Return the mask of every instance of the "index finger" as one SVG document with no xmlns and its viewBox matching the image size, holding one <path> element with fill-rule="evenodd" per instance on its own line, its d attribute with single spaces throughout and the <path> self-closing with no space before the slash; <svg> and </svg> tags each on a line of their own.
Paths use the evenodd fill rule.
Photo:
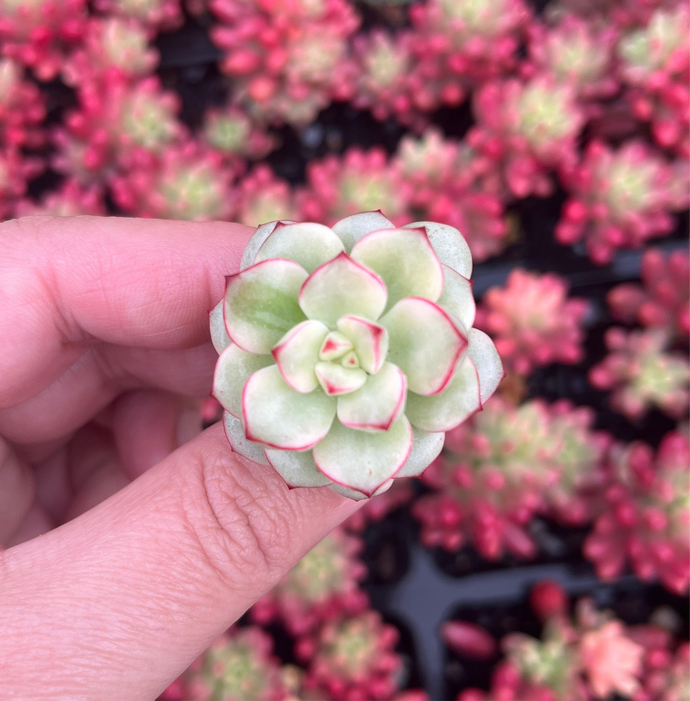
<svg viewBox="0 0 690 701">
<path fill-rule="evenodd" d="M 243 225 L 220 222 L 186 222 L 81 216 L 72 218 L 30 217 L 0 224 L 0 335 L 0 407 L 21 389 L 43 386 L 71 366 L 87 346 L 100 343 L 160 349 L 180 349 L 202 344 L 208 337 L 208 311 L 222 295 L 225 275 L 237 270 L 243 249 L 254 230 Z"/>
</svg>

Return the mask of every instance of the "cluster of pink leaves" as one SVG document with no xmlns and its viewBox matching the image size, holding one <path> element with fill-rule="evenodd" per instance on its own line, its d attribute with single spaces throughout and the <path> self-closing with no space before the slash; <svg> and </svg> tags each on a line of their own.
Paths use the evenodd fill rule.
<svg viewBox="0 0 690 701">
<path fill-rule="evenodd" d="M 690 665 L 690 646 L 681 642 L 664 626 L 663 615 L 653 615 L 649 623 L 631 626 L 618 619 L 612 611 L 598 611 L 591 600 L 581 599 L 575 605 L 575 615 L 570 615 L 567 595 L 556 582 L 544 581 L 535 585 L 531 596 L 533 610 L 543 623 L 543 631 L 540 639 L 521 634 L 508 634 L 498 643 L 486 630 L 465 621 L 451 621 L 444 626 L 444 640 L 452 651 L 465 658 L 485 660 L 494 658 L 499 645 L 504 657 L 495 667 L 489 692 L 471 688 L 461 691 L 456 701 L 487 701 L 494 698 L 503 701 L 582 701 L 620 697 L 637 701 L 680 701 L 683 697 Z"/>
<path fill-rule="evenodd" d="M 329 222 L 357 210 L 383 208 L 396 222 L 412 217 L 445 221 L 463 230 L 478 261 L 502 252 L 517 230 L 506 210 L 518 198 L 550 195 L 557 180 L 569 193 L 555 237 L 567 246 L 583 240 L 593 261 L 607 263 L 618 248 L 641 246 L 647 239 L 670 232 L 674 212 L 687 206 L 688 73 L 687 8 L 680 2 L 591 2 L 584 0 L 552 3 L 541 17 L 523 0 L 430 0 L 396 8 L 399 28 L 361 30 L 362 16 L 352 0 L 98 0 L 89 11 L 85 0 L 0 1 L 2 51 L 9 61 L 0 66 L 0 126 L 6 146 L 0 154 L 0 215 L 9 216 L 59 202 L 18 204 L 42 164 L 19 147 L 33 148 L 49 137 L 57 149 L 49 165 L 80 183 L 68 187 L 74 206 L 82 187 L 85 212 L 94 212 L 94 191 L 102 204 L 107 195 L 126 213 L 139 216 L 236 219 L 255 225 L 269 218 L 291 216 Z M 275 125 L 305 126 L 333 101 L 346 101 L 382 120 L 393 118 L 421 134 L 438 108 L 455 106 L 470 99 L 475 123 L 462 141 L 446 139 L 436 130 L 404 139 L 395 155 L 354 149 L 312 164 L 306 186 L 295 190 L 265 167 L 247 172 L 247 161 L 263 158 L 280 143 L 269 131 Z M 232 97 L 224 107 L 210 109 L 198 134 L 190 132 L 179 120 L 180 102 L 153 77 L 159 58 L 152 42 L 160 32 L 173 30 L 183 22 L 184 11 L 198 15 L 208 10 L 216 21 L 209 33 L 223 53 L 219 68 L 230 77 Z M 77 90 L 77 105 L 57 127 L 41 128 L 45 105 L 36 88 L 20 75 L 24 67 L 41 81 L 59 76 Z M 643 143 L 649 123 L 655 144 Z"/>
</svg>

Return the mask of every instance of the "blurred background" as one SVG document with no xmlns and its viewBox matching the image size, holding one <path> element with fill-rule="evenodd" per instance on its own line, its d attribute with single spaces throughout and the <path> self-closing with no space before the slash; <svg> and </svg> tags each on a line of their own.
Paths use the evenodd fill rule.
<svg viewBox="0 0 690 701">
<path fill-rule="evenodd" d="M 459 228 L 472 248 L 478 326 L 494 337 L 508 374 L 484 410 L 448 435 L 444 452 L 420 479 L 397 483 L 306 556 L 293 572 L 165 691 L 162 699 L 221 701 L 586 701 L 590 699 L 689 701 L 688 588 L 690 580 L 690 504 L 688 414 L 689 266 L 688 262 L 690 6 L 676 0 L 366 0 L 0 0 L 0 219 L 38 213 L 236 220 L 253 226 L 280 218 L 331 223 L 352 213 L 379 209 L 396 223 L 436 220 Z M 206 425 L 217 420 L 219 408 L 209 400 L 200 408 Z"/>
</svg>

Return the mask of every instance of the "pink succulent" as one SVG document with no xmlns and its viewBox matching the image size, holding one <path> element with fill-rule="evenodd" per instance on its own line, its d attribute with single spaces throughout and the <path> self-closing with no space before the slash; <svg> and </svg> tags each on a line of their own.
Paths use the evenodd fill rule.
<svg viewBox="0 0 690 701">
<path fill-rule="evenodd" d="M 20 202 L 17 207 L 17 216 L 48 214 L 55 216 L 73 216 L 82 215 L 105 216 L 106 212 L 102 189 L 97 186 L 84 187 L 77 180 L 66 180 L 57 190 L 46 193 L 38 203 L 27 199 Z"/>
<path fill-rule="evenodd" d="M 530 18 L 530 12 L 522 0 L 432 0 L 424 4 L 415 4 L 409 12 L 416 35 L 414 43 L 420 55 L 425 54 L 436 59 L 444 71 L 456 75 L 466 84 L 472 84 L 501 74 L 514 67 L 522 29 Z"/>
<path fill-rule="evenodd" d="M 277 178 L 268 165 L 263 163 L 256 166 L 239 184 L 238 201 L 238 221 L 251 226 L 257 226 L 272 221 L 290 221 L 298 219 L 298 210 L 293 192 L 288 182 Z"/>
<path fill-rule="evenodd" d="M 618 52 L 621 64 L 620 72 L 623 80 L 631 86 L 628 98 L 634 114 L 640 120 L 651 123 L 652 136 L 660 146 L 674 151 L 683 158 L 690 158 L 690 90 L 687 85 L 690 78 L 690 49 L 686 38 L 690 32 L 690 9 L 682 2 L 675 7 L 658 9 L 644 27 L 634 29 L 622 38 L 618 46 Z"/>
<path fill-rule="evenodd" d="M 599 467 L 606 440 L 602 435 L 592 432 L 593 414 L 585 409 L 575 409 L 563 402 L 550 406 L 539 400 L 530 401 L 516 408 L 494 397 L 468 422 L 449 432 L 446 437 L 446 452 L 427 469 L 421 479 L 436 492 L 419 499 L 413 506 L 413 513 L 422 523 L 421 541 L 429 547 L 439 546 L 449 551 L 459 550 L 466 542 L 472 542 L 483 557 L 490 560 L 499 559 L 507 551 L 519 558 L 530 558 L 536 554 L 536 548 L 525 527 L 537 513 L 557 518 L 567 523 L 582 523 L 592 516 L 588 493 L 599 481 Z"/>
<path fill-rule="evenodd" d="M 677 432 L 666 434 L 655 456 L 651 448 L 644 443 L 636 442 L 626 447 L 621 446 L 612 451 L 610 484 L 605 492 L 606 508 L 598 518 L 584 545 L 584 555 L 594 563 L 599 577 L 608 580 L 620 575 L 628 558 L 638 577 L 646 581 L 657 577 L 665 587 L 680 595 L 687 591 L 690 581 L 690 537 L 687 532 L 690 521 L 690 483 L 687 472 L 687 466 L 690 459 L 690 447 L 687 436 Z"/>
<path fill-rule="evenodd" d="M 618 36 L 614 27 L 603 27 L 570 14 L 564 14 L 554 26 L 536 22 L 528 27 L 529 45 L 529 62 L 522 67 L 523 74 L 527 76 L 536 74 L 544 71 L 549 72 L 560 82 L 568 82 L 575 86 L 578 96 L 587 100 L 608 98 L 618 90 L 618 82 L 613 74 L 613 49 Z"/>
<path fill-rule="evenodd" d="M 21 2 L 14 0 L 0 0 L 0 42 L 2 42 L 2 54 L 32 69 L 38 79 L 44 81 L 49 81 L 56 77 L 71 47 L 82 39 L 86 28 L 86 0 L 25 0 Z"/>
<path fill-rule="evenodd" d="M 137 216 L 190 220 L 228 220 L 235 210 L 235 202 L 231 194 L 232 171 L 225 166 L 223 159 L 218 153 L 206 150 L 193 141 L 177 146 L 169 146 L 156 161 L 146 161 L 122 172 L 112 180 L 112 193 L 117 204 L 124 210 Z"/>
<path fill-rule="evenodd" d="M 257 627 L 234 628 L 216 640 L 190 667 L 182 677 L 168 687 L 161 697 L 167 701 L 216 701 L 220 699 L 231 701 L 280 701 L 286 698 L 287 691 L 283 683 L 278 660 L 272 654 L 273 641 L 269 635 Z"/>
<path fill-rule="evenodd" d="M 492 336 L 506 365 L 525 375 L 529 374 L 535 367 L 547 365 L 555 362 L 571 364 L 581 362 L 583 355 L 583 337 L 582 322 L 588 308 L 585 300 L 577 298 L 567 298 L 567 282 L 552 272 L 540 275 L 515 268 L 510 274 L 503 288 L 495 287 L 487 291 L 478 310 L 477 324 Z"/>
<path fill-rule="evenodd" d="M 104 19 L 94 18 L 89 21 L 83 43 L 70 57 L 62 68 L 62 75 L 67 84 L 77 87 L 93 80 L 108 80 L 110 76 L 119 74 L 126 77 L 141 77 L 153 72 L 159 61 L 159 52 L 149 44 L 151 38 L 150 31 L 134 20 L 112 17 Z"/>
<path fill-rule="evenodd" d="M 208 110 L 204 116 L 202 135 L 208 146 L 225 156 L 230 161 L 238 162 L 244 158 L 257 159 L 265 156 L 277 146 L 277 139 L 263 130 L 255 124 L 245 110 L 236 105 L 229 104 L 222 108 L 215 108 Z"/>
<path fill-rule="evenodd" d="M 378 147 L 366 151 L 353 147 L 342 156 L 330 155 L 322 160 L 309 163 L 307 169 L 308 187 L 299 195 L 301 218 L 330 224 L 341 218 L 360 212 L 385 208 L 388 217 L 396 224 L 409 220 L 408 207 L 409 195 L 408 190 L 398 174 L 390 167 L 385 151 Z"/>
<path fill-rule="evenodd" d="M 650 238 L 667 234 L 672 230 L 674 223 L 671 211 L 685 209 L 689 197 L 686 168 L 680 163 L 671 165 L 645 144 L 638 141 L 629 141 L 615 151 L 596 140 L 588 145 L 581 162 L 574 168 L 562 172 L 561 177 L 571 196 L 564 206 L 561 219 L 556 228 L 556 238 L 561 243 L 570 245 L 584 239 L 589 255 L 594 262 L 601 264 L 610 262 L 616 249 L 624 247 L 639 247 Z"/>
<path fill-rule="evenodd" d="M 177 94 L 162 90 L 159 78 L 150 77 L 133 84 L 121 76 L 113 76 L 106 82 L 84 84 L 79 93 L 80 109 L 67 115 L 64 126 L 56 130 L 54 137 L 59 152 L 52 163 L 58 170 L 86 183 L 111 178 L 115 166 L 132 167 L 149 167 L 166 148 L 183 137 L 186 132 L 176 117 L 181 105 Z"/>
<path fill-rule="evenodd" d="M 357 68 L 357 79 L 355 91 L 352 101 L 357 108 L 370 110 L 376 119 L 383 121 L 394 116 L 400 123 L 419 129 L 426 123 L 426 119 L 422 114 L 417 99 L 417 90 L 413 89 L 416 61 L 412 51 L 416 37 L 412 32 L 403 31 L 393 35 L 378 29 L 368 34 L 355 36 L 353 49 Z"/>
<path fill-rule="evenodd" d="M 590 383 L 598 389 L 612 391 L 611 407 L 632 420 L 640 419 L 654 406 L 673 418 L 681 418 L 686 414 L 689 395 L 687 385 L 690 378 L 690 365 L 682 354 L 667 352 L 669 337 L 664 331 L 656 330 L 626 332 L 620 328 L 612 327 L 607 332 L 605 338 L 609 353 L 602 362 L 592 368 L 589 374 Z"/>
<path fill-rule="evenodd" d="M 0 59 L 0 137 L 5 145 L 12 147 L 19 147 L 23 146 L 36 147 L 42 144 L 44 136 L 40 127 L 46 113 L 43 96 L 35 85 L 25 80 L 23 74 L 23 68 L 15 61 L 11 59 Z"/>
<path fill-rule="evenodd" d="M 515 197 L 522 198 L 532 194 L 544 197 L 552 193 L 553 185 L 550 175 L 551 171 L 561 168 L 572 168 L 576 160 L 576 141 L 584 122 L 584 114 L 577 100 L 576 88 L 571 84 L 558 82 L 551 74 L 545 73 L 524 82 L 514 79 L 486 82 L 474 96 L 474 112 L 478 124 L 468 132 L 468 142 L 483 157 L 502 169 L 506 188 Z"/>
<path fill-rule="evenodd" d="M 182 24 L 183 17 L 179 0 L 95 0 L 94 4 L 97 10 L 105 15 L 135 20 L 151 28 L 167 30 L 173 29 Z"/>
<path fill-rule="evenodd" d="M 338 529 L 314 547 L 272 591 L 257 602 L 251 610 L 253 621 L 263 624 L 279 618 L 293 635 L 304 635 L 323 621 L 332 619 L 342 612 L 352 615 L 361 612 L 367 607 L 368 599 L 357 583 L 366 576 L 366 568 L 357 558 L 362 546 L 361 540 Z"/>
<path fill-rule="evenodd" d="M 333 701 L 350 701 L 356 699 L 366 699 L 370 701 L 389 699 L 398 689 L 398 680 L 402 665 L 401 658 L 393 651 L 399 636 L 397 629 L 390 625 L 384 624 L 378 612 L 370 610 L 355 617 L 345 618 L 325 623 L 315 634 L 298 640 L 296 651 L 299 658 L 310 661 L 304 683 L 305 690 L 321 690 Z"/>
<path fill-rule="evenodd" d="M 616 320 L 627 323 L 638 322 L 646 327 L 662 329 L 674 337 L 685 338 L 690 334 L 690 263 L 687 252 L 678 249 L 665 256 L 659 249 L 650 248 L 643 254 L 641 266 L 642 285 L 631 283 L 618 285 L 609 292 L 607 300 L 613 316 Z"/>
<path fill-rule="evenodd" d="M 255 1 L 213 0 L 210 8 L 224 23 L 212 29 L 211 38 L 226 54 L 221 64 L 221 70 L 233 78 L 240 101 L 260 119 L 302 125 L 311 122 L 317 113 L 333 99 L 346 99 L 352 95 L 353 70 L 347 58 L 347 40 L 356 30 L 361 20 L 347 0 L 297 0 L 259 0 Z"/>
</svg>

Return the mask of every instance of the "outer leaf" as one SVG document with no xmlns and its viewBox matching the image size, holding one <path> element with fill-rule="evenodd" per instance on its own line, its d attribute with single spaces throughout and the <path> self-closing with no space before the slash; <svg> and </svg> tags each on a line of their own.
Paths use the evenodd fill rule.
<svg viewBox="0 0 690 701">
<path fill-rule="evenodd" d="M 224 412 L 224 429 L 229 442 L 233 450 L 240 455 L 256 463 L 264 465 L 269 465 L 265 452 L 262 446 L 247 440 L 242 422 L 237 418 L 228 412 Z"/>
<path fill-rule="evenodd" d="M 468 336 L 468 356 L 472 361 L 478 374 L 482 406 L 492 395 L 505 375 L 500 357 L 493 342 L 488 335 L 477 329 L 471 329 Z"/>
<path fill-rule="evenodd" d="M 325 362 L 318 362 L 315 367 L 315 372 L 319 382 L 324 391 L 328 395 L 335 396 L 342 395 L 353 392 L 361 388 L 367 382 L 367 375 L 363 370 L 356 368 L 347 368 L 335 363 Z"/>
<path fill-rule="evenodd" d="M 376 231 L 368 234 L 359 240 L 352 249 L 352 258 L 360 262 L 380 275 L 388 289 L 388 309 L 402 298 L 416 296 L 436 301 L 441 294 L 443 287 L 443 272 L 438 258 L 423 228 L 413 229 L 404 228 Z"/>
<path fill-rule="evenodd" d="M 314 369 L 319 356 L 319 351 L 324 340 L 328 333 L 328 328 L 319 321 L 308 320 L 299 324 L 289 331 L 272 350 L 272 354 L 284 380 L 294 390 L 303 393 L 310 393 L 318 387 L 318 382 Z"/>
<path fill-rule="evenodd" d="M 337 324 L 338 330 L 352 342 L 359 361 L 360 367 L 368 373 L 373 375 L 377 373 L 385 361 L 388 352 L 389 342 L 387 330 L 380 325 L 359 317 L 349 315 L 340 318 Z"/>
<path fill-rule="evenodd" d="M 318 487 L 331 485 L 332 481 L 319 472 L 313 458 L 312 451 L 284 451 L 266 448 L 265 453 L 269 463 L 283 478 L 289 487 Z"/>
<path fill-rule="evenodd" d="M 449 385 L 442 393 L 431 396 L 422 396 L 409 391 L 407 397 L 406 415 L 414 426 L 424 431 L 433 432 L 448 431 L 459 424 L 481 408 L 479 381 L 476 369 L 468 356 L 458 366 Z"/>
<path fill-rule="evenodd" d="M 452 268 L 462 276 L 469 279 L 472 273 L 472 256 L 467 242 L 458 230 L 448 225 L 426 221 L 420 221 L 405 225 L 403 228 L 414 228 L 423 227 L 426 231 L 430 241 L 440 261 L 444 264 Z"/>
<path fill-rule="evenodd" d="M 375 320 L 379 317 L 386 305 L 387 295 L 386 287 L 380 277 L 351 258 L 344 252 L 321 266 L 306 280 L 299 294 L 299 303 L 304 313 L 311 319 L 316 319 L 334 327 L 338 319 L 345 314 L 352 314 Z"/>
<path fill-rule="evenodd" d="M 445 310 L 432 301 L 420 298 L 405 298 L 398 303 L 379 321 L 389 332 L 389 360 L 400 367 L 407 377 L 409 390 L 422 395 L 432 395 L 443 391 L 450 381 L 459 358 L 467 346 L 467 340 Z"/>
<path fill-rule="evenodd" d="M 335 484 L 331 484 L 329 488 L 340 495 L 356 501 L 369 498 L 366 494 Z M 371 496 L 377 496 L 387 491 L 394 484 L 392 479 L 383 483 Z"/>
<path fill-rule="evenodd" d="M 279 223 L 285 225 L 295 223 L 286 219 L 285 221 L 273 221 L 262 225 L 258 227 L 253 235 L 248 242 L 246 246 L 241 259 L 240 270 L 243 270 L 252 266 L 255 262 L 256 254 L 268 237 Z"/>
<path fill-rule="evenodd" d="M 305 319 L 297 300 L 300 288 L 308 276 L 305 270 L 293 261 L 279 259 L 261 262 L 228 279 L 225 297 L 224 316 L 226 329 L 232 341 L 248 352 L 259 354 L 268 354 L 288 330 Z"/>
<path fill-rule="evenodd" d="M 336 412 L 336 400 L 317 390 L 309 394 L 302 394 L 291 389 L 284 381 L 277 367 L 272 365 L 253 374 L 245 384 L 242 399 L 246 438 L 280 450 L 306 450 L 313 447 L 328 433 Z"/>
<path fill-rule="evenodd" d="M 210 332 L 212 343 L 216 351 L 219 355 L 230 345 L 231 341 L 227 333 L 223 316 L 223 299 L 209 312 Z"/>
<path fill-rule="evenodd" d="M 342 252 L 344 248 L 341 240 L 331 229 L 323 225 L 315 223 L 298 223 L 300 224 L 277 225 L 267 238 L 256 254 L 255 262 L 277 258 L 283 258 L 291 260 L 299 264 L 310 273 Z"/>
<path fill-rule="evenodd" d="M 389 363 L 385 363 L 376 375 L 371 376 L 361 389 L 338 398 L 337 413 L 338 419 L 343 425 L 353 429 L 368 431 L 387 431 L 402 412 L 405 402 L 407 385 L 405 376 L 400 369 Z"/>
<path fill-rule="evenodd" d="M 410 452 L 412 444 L 412 431 L 409 423 L 403 414 L 391 427 L 389 431 L 372 433 L 354 430 L 346 427 L 336 420 L 327 436 L 315 446 L 313 453 L 318 469 L 337 484 L 371 495 L 385 482 L 392 478 L 404 463 Z"/>
<path fill-rule="evenodd" d="M 252 374 L 265 367 L 273 364 L 270 356 L 247 353 L 234 344 L 230 344 L 221 354 L 216 364 L 213 383 L 213 395 L 226 411 L 238 418 L 242 417 L 242 393 L 245 383 Z"/>
<path fill-rule="evenodd" d="M 337 222 L 332 229 L 341 239 L 347 252 L 349 253 L 357 241 L 365 235 L 378 230 L 395 228 L 394 224 L 385 217 L 380 211 L 365 212 L 352 215 Z"/>
<path fill-rule="evenodd" d="M 395 475 L 395 479 L 410 477 L 416 477 L 422 474 L 441 452 L 445 439 L 445 432 L 440 432 L 432 433 L 423 431 L 413 426 L 413 446 L 409 457 L 399 472 Z"/>
<path fill-rule="evenodd" d="M 448 266 L 443 265 L 444 275 L 444 289 L 437 303 L 460 321 L 467 330 L 473 327 L 476 311 L 476 305 L 472 290 L 472 282 Z"/>
</svg>

